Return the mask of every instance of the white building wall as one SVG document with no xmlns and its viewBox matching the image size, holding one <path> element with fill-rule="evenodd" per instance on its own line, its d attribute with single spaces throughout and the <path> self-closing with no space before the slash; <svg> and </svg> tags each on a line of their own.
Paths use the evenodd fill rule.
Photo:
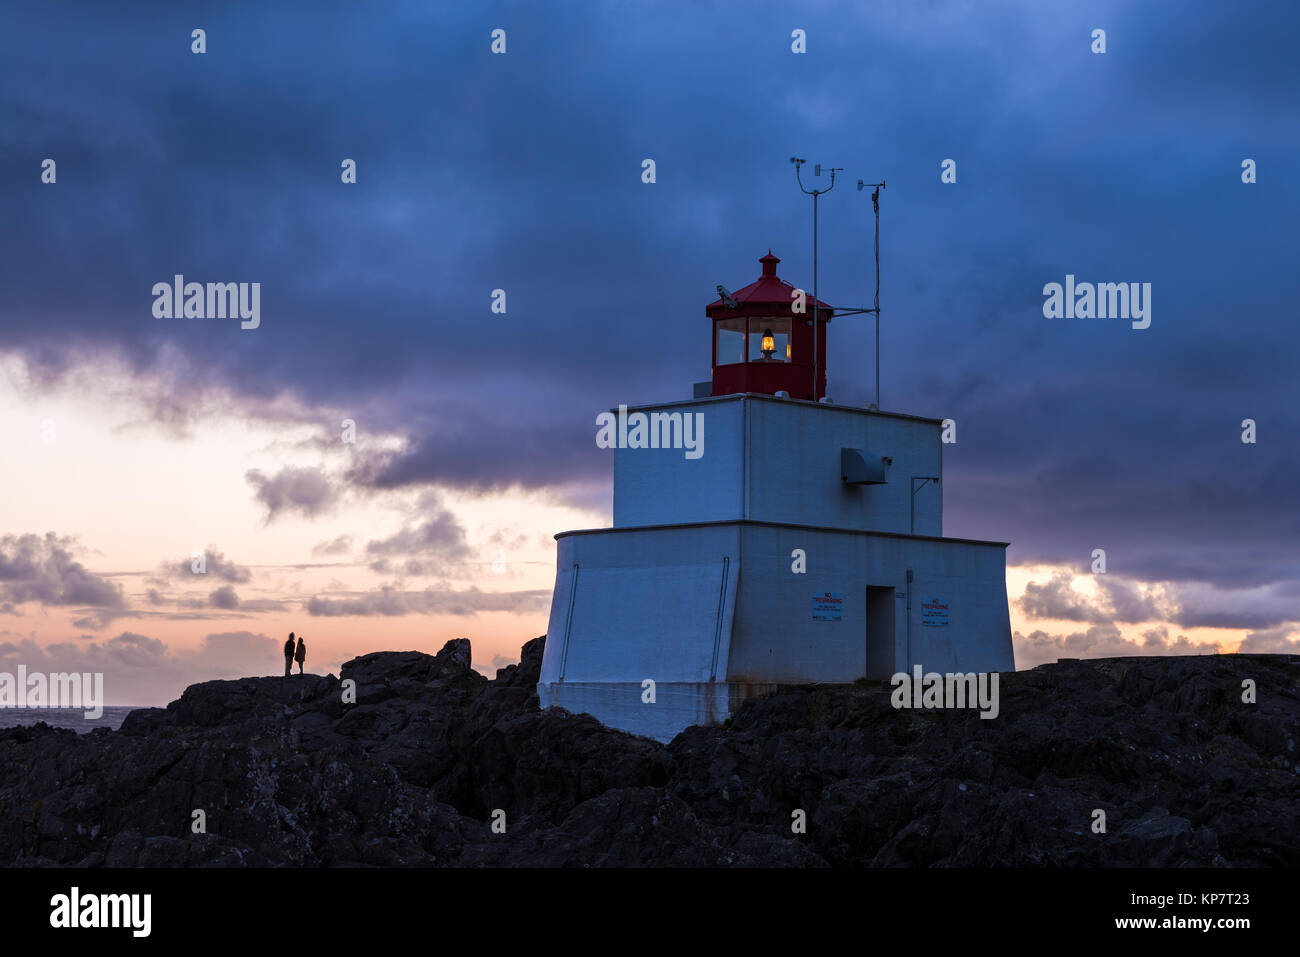
<svg viewBox="0 0 1300 957">
<path fill-rule="evenodd" d="M 688 460 L 681 449 L 616 449 L 614 467 L 614 527 L 744 519 L 903 533 L 909 533 L 909 493 L 911 476 L 942 476 L 941 424 L 936 420 L 871 412 L 860 409 L 748 394 L 636 407 L 627 413 L 677 412 L 703 415 L 704 441 L 702 457 Z M 840 448 L 855 448 L 894 459 L 883 485 L 845 485 L 840 478 Z M 915 495 L 915 534 L 942 535 L 942 486 L 927 482 Z"/>
<path fill-rule="evenodd" d="M 606 724 L 667 740 L 689 724 L 720 722 L 747 696 L 780 683 L 850 682 L 867 674 L 868 642 L 879 641 L 884 651 L 872 656 L 892 673 L 920 663 L 926 671 L 997 671 L 1014 669 L 1005 591 L 1005 551 L 1001 544 L 744 523 L 575 532 L 559 537 L 556 584 L 538 693 L 544 706 L 591 713 Z M 869 635 L 866 598 L 867 586 L 894 587 L 893 634 Z M 813 620 L 813 597 L 829 591 L 842 598 L 839 621 Z M 947 622 L 926 626 L 920 603 L 935 597 L 948 604 Z M 793 550 L 804 550 L 807 574 L 792 572 Z M 643 701 L 646 679 L 654 681 L 656 702 Z M 913 570 L 909 641 L 907 569 Z"/>
<path fill-rule="evenodd" d="M 1005 548 L 999 543 L 978 543 L 947 539 L 924 539 L 782 527 L 745 526 L 742 533 L 741 576 L 727 680 L 788 683 L 852 681 L 867 674 L 867 641 L 882 641 L 887 649 L 880 657 L 892 663 L 891 673 L 920 663 L 928 670 L 995 671 L 1014 670 L 1005 581 Z M 866 586 L 894 588 L 894 634 L 867 636 Z M 836 592 L 842 600 L 840 621 L 813 620 L 813 596 Z M 950 606 L 946 625 L 923 625 L 921 601 L 940 597 Z M 793 550 L 804 550 L 807 574 L 791 573 Z M 908 637 L 908 569 L 913 570 L 910 647 Z"/>
<path fill-rule="evenodd" d="M 657 683 L 655 689 L 656 700 L 651 704 L 644 700 L 646 692 L 642 684 L 637 682 L 613 683 L 566 682 L 539 685 L 539 697 L 542 708 L 559 707 L 576 714 L 590 714 L 608 726 L 667 743 L 688 726 L 721 724 L 744 699 L 732 693 L 732 687 L 726 683 Z"/>
<path fill-rule="evenodd" d="M 744 492 L 743 403 L 712 399 L 638 407 L 627 412 L 702 414 L 704 442 L 700 458 L 687 460 L 684 449 L 615 449 L 614 457 L 613 525 L 617 527 L 732 520 L 742 517 Z"/>
<path fill-rule="evenodd" d="M 746 517 L 756 520 L 909 534 L 909 477 L 941 475 L 941 425 L 931 420 L 877 414 L 854 408 L 754 397 L 746 402 L 749 457 L 745 473 L 749 507 Z M 847 447 L 894 458 L 882 485 L 847 485 L 841 481 L 840 450 Z M 915 535 L 942 535 L 942 487 L 928 482 L 915 496 Z"/>
<path fill-rule="evenodd" d="M 667 740 L 687 725 L 725 720 L 732 703 L 725 680 L 739 576 L 739 527 L 719 525 L 689 528 L 583 532 L 558 537 L 556 582 L 538 690 L 541 705 L 592 714 L 608 725 Z M 653 681 L 654 702 L 646 702 L 646 680 Z"/>
</svg>

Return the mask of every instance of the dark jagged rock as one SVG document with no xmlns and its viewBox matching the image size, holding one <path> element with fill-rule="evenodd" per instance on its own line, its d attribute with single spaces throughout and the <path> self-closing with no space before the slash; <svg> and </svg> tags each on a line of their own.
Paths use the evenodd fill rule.
<svg viewBox="0 0 1300 957">
<path fill-rule="evenodd" d="M 387 651 L 352 659 L 334 676 L 251 678 L 195 684 L 167 707 L 132 711 L 118 731 L 81 735 L 40 724 L 0 731 L 0 863 L 30 866 L 1154 866 L 1300 865 L 1300 656 L 1241 655 L 1068 661 L 1001 677 L 1000 717 L 982 721 L 976 711 L 895 711 L 886 685 L 798 688 L 747 703 L 725 728 L 689 728 L 667 746 L 605 727 L 589 716 L 539 710 L 536 689 L 545 639 L 537 638 L 491 682 L 472 670 L 469 641 L 453 639 L 436 655 Z M 1241 702 L 1242 680 L 1257 683 L 1258 704 Z M 1106 833 L 1093 831 L 1096 811 L 1105 813 Z M 205 833 L 194 833 L 195 811 L 203 811 Z"/>
</svg>

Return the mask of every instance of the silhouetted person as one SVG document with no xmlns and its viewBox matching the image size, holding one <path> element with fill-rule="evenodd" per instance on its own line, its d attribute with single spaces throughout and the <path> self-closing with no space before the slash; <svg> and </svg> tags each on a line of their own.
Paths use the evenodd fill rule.
<svg viewBox="0 0 1300 957">
<path fill-rule="evenodd" d="M 299 673 L 303 674 L 303 665 L 306 653 L 305 648 L 305 644 L 301 636 L 297 640 L 295 659 L 299 666 Z"/>
<path fill-rule="evenodd" d="M 290 676 L 295 653 L 295 642 L 294 633 L 291 632 L 284 646 L 285 669 L 284 673 L 286 677 Z"/>
</svg>

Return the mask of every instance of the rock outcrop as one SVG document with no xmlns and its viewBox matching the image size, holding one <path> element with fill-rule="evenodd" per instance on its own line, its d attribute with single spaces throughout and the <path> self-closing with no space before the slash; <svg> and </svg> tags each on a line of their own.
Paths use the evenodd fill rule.
<svg viewBox="0 0 1300 957">
<path fill-rule="evenodd" d="M 523 645 L 521 661 L 489 680 L 470 669 L 469 642 L 457 638 L 436 655 L 390 651 L 357 657 L 333 675 L 255 678 L 194 684 L 166 708 L 132 711 L 119 730 L 82 735 L 41 725 L 0 731 L 0 863 L 24 866 L 822 866 L 1297 866 L 1300 857 L 1300 656 L 1260 655 L 1101 659 L 1064 662 L 1001 677 L 999 717 L 983 721 L 976 711 L 896 711 L 881 684 L 799 689 L 748 702 L 726 727 L 688 729 L 667 745 L 606 728 L 590 716 L 539 710 L 535 691 L 544 638 Z M 1256 682 L 1258 703 L 1242 703 L 1242 680 Z M 1097 810 L 1105 813 L 1106 833 L 1094 832 Z"/>
</svg>

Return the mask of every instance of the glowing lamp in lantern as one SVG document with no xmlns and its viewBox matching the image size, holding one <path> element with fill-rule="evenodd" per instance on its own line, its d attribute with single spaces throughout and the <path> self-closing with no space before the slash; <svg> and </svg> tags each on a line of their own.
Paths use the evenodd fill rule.
<svg viewBox="0 0 1300 957">
<path fill-rule="evenodd" d="M 776 269 L 780 260 L 770 252 L 758 259 L 763 271 L 757 280 L 733 293 L 719 285 L 719 298 L 704 308 L 713 325 L 712 378 L 707 395 L 718 396 L 751 393 L 771 395 L 786 394 L 795 400 L 816 401 L 825 395 L 826 343 L 827 327 L 836 310 L 824 302 L 814 302 L 794 285 L 778 277 Z"/>
</svg>

